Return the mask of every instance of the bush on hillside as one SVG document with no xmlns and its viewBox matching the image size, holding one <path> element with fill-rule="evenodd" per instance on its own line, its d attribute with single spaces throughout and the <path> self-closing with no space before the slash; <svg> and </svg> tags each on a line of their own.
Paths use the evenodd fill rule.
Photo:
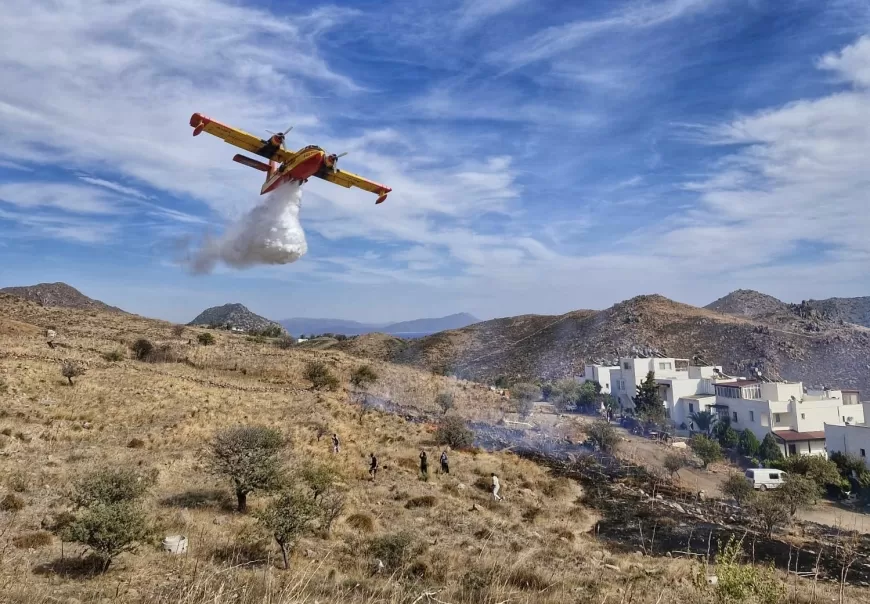
<svg viewBox="0 0 870 604">
<path fill-rule="evenodd" d="M 88 507 L 97 503 L 110 504 L 135 501 L 141 498 L 154 483 L 156 478 L 155 474 L 143 475 L 129 469 L 103 469 L 91 472 L 77 480 L 73 488 L 72 501 L 78 507 Z"/>
<path fill-rule="evenodd" d="M 357 512 L 347 517 L 344 522 L 352 528 L 362 533 L 371 533 L 374 529 L 374 520 L 370 514 Z"/>
<path fill-rule="evenodd" d="M 442 410 L 442 413 L 447 414 L 454 407 L 455 403 L 455 399 L 453 394 L 449 392 L 440 392 L 436 397 L 436 403 L 438 407 Z"/>
<path fill-rule="evenodd" d="M 70 360 L 65 360 L 62 365 L 61 370 L 63 377 L 67 378 L 70 386 L 74 386 L 73 378 L 81 376 L 85 374 L 85 370 L 81 365 L 74 361 Z"/>
<path fill-rule="evenodd" d="M 819 455 L 794 455 L 779 461 L 773 465 L 793 476 L 803 476 L 811 480 L 820 487 L 835 486 L 843 486 L 843 481 L 836 463 Z"/>
<path fill-rule="evenodd" d="M 237 511 L 244 513 L 247 509 L 247 495 L 257 490 L 271 490 L 279 486 L 281 476 L 279 455 L 284 445 L 283 436 L 275 429 L 259 426 L 238 426 L 223 430 L 217 433 L 211 443 L 207 460 L 208 467 L 212 474 L 226 478 L 233 486 L 237 501 Z"/>
<path fill-rule="evenodd" d="M 740 433 L 738 445 L 738 450 L 740 454 L 750 457 L 754 457 L 759 453 L 760 443 L 754 433 L 750 429 L 745 429 Z"/>
<path fill-rule="evenodd" d="M 665 457 L 663 463 L 665 469 L 673 476 L 677 474 L 686 464 L 686 458 L 682 453 L 670 452 Z"/>
<path fill-rule="evenodd" d="M 710 463 L 721 460 L 723 456 L 721 448 L 718 442 L 708 437 L 701 434 L 696 434 L 691 440 L 689 444 L 693 451 L 701 459 L 704 470 Z"/>
<path fill-rule="evenodd" d="M 275 340 L 275 346 L 280 349 L 285 350 L 292 348 L 296 344 L 296 340 L 292 336 L 288 335 L 284 335 Z"/>
<path fill-rule="evenodd" d="M 172 328 L 172 335 L 176 337 L 182 337 L 185 332 L 185 326 L 181 325 L 174 325 Z"/>
<path fill-rule="evenodd" d="M 119 362 L 123 360 L 126 356 L 124 351 L 120 349 L 115 350 L 106 352 L 102 355 L 103 359 L 109 362 Z"/>
<path fill-rule="evenodd" d="M 350 380 L 353 385 L 358 388 L 364 388 L 374 383 L 380 378 L 372 367 L 368 365 L 364 365 L 355 369 L 352 374 Z"/>
<path fill-rule="evenodd" d="M 770 462 L 781 460 L 783 456 L 782 452 L 772 433 L 768 433 L 764 438 L 760 445 L 758 455 L 763 461 Z"/>
<path fill-rule="evenodd" d="M 727 496 L 731 497 L 736 501 L 738 505 L 742 505 L 748 501 L 750 501 L 755 494 L 754 488 L 749 482 L 743 474 L 731 473 L 721 487 L 722 492 Z"/>
<path fill-rule="evenodd" d="M 408 563 L 414 556 L 418 548 L 412 535 L 406 532 L 380 536 L 371 539 L 368 545 L 368 552 L 371 557 L 382 561 L 387 571 L 392 572 L 400 569 Z"/>
<path fill-rule="evenodd" d="M 23 510 L 26 506 L 25 500 L 20 496 L 13 493 L 8 493 L 0 502 L 0 511 L 15 512 Z"/>
<path fill-rule="evenodd" d="M 453 415 L 442 418 L 434 435 L 436 440 L 440 444 L 446 444 L 455 449 L 461 449 L 470 447 L 473 443 L 474 438 L 474 434 L 471 430 L 467 428 L 465 420 L 458 416 Z"/>
<path fill-rule="evenodd" d="M 146 359 L 151 354 L 154 349 L 153 343 L 147 339 L 141 338 L 135 341 L 131 347 L 132 350 L 136 359 L 141 361 Z"/>
<path fill-rule="evenodd" d="M 314 389 L 321 389 L 334 390 L 339 386 L 339 381 L 324 363 L 319 361 L 309 361 L 306 365 L 304 373 L 304 377 L 311 382 Z"/>
<path fill-rule="evenodd" d="M 310 497 L 296 489 L 291 488 L 284 491 L 264 509 L 254 513 L 261 526 L 268 531 L 280 548 L 285 569 L 289 568 L 288 553 L 302 536 L 313 532 L 319 513 L 317 505 Z"/>
<path fill-rule="evenodd" d="M 604 452 L 609 453 L 615 452 L 619 442 L 619 436 L 613 426 L 605 420 L 601 419 L 596 421 L 586 429 L 589 440 L 599 449 Z"/>
<path fill-rule="evenodd" d="M 215 343 L 215 337 L 210 333 L 206 332 L 198 335 L 197 338 L 198 343 L 205 346 L 212 345 Z"/>
</svg>

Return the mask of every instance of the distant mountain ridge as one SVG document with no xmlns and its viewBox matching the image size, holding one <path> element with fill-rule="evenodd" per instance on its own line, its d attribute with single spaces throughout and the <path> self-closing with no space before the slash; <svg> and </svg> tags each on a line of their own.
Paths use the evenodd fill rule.
<svg viewBox="0 0 870 604">
<path fill-rule="evenodd" d="M 29 286 L 18 286 L 2 288 L 0 292 L 9 294 L 35 303 L 45 307 L 55 307 L 99 310 L 127 314 L 123 310 L 87 296 L 71 286 L 62 282 L 42 283 Z"/>
<path fill-rule="evenodd" d="M 466 327 L 480 321 L 470 313 L 457 313 L 443 317 L 419 319 L 394 323 L 386 323 L 374 324 L 345 320 L 334 319 L 294 318 L 282 320 L 278 322 L 293 335 L 334 333 L 351 336 L 372 333 L 382 333 L 401 336 L 412 336 L 427 335 L 441 331 Z"/>
<path fill-rule="evenodd" d="M 257 332 L 273 327 L 284 328 L 278 323 L 256 314 L 240 303 L 232 303 L 209 308 L 202 312 L 187 325 L 195 325 L 206 326 L 210 325 L 223 326 L 227 325 L 248 332 Z"/>
</svg>

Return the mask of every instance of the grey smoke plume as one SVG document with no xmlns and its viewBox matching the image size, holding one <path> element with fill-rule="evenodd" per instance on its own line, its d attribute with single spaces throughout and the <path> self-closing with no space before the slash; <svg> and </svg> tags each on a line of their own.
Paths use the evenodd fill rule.
<svg viewBox="0 0 870 604">
<path fill-rule="evenodd" d="M 290 183 L 279 187 L 265 197 L 262 203 L 254 208 L 237 223 L 233 225 L 219 238 L 206 238 L 199 249 L 194 251 L 188 261 L 192 271 L 199 274 L 211 272 L 219 261 L 235 268 L 245 268 L 257 265 L 277 265 L 295 262 L 307 252 L 307 242 L 299 218 L 301 203 L 301 183 Z"/>
</svg>

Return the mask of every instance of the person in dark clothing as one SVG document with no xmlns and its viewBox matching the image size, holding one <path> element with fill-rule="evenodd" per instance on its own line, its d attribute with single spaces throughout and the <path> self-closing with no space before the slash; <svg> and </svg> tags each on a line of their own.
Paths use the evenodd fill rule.
<svg viewBox="0 0 870 604">
<path fill-rule="evenodd" d="M 420 451 L 420 471 L 423 478 L 428 478 L 428 460 L 427 455 L 425 451 Z"/>
<path fill-rule="evenodd" d="M 378 464 L 378 460 L 374 453 L 370 453 L 370 466 L 369 473 L 373 481 L 375 480 L 377 472 L 379 467 Z"/>
<path fill-rule="evenodd" d="M 336 433 L 332 434 L 333 452 L 336 453 L 336 454 L 340 452 L 340 443 Z"/>
<path fill-rule="evenodd" d="M 449 474 L 449 470 L 448 457 L 446 451 L 442 451 L 440 458 L 440 462 L 441 468 L 442 473 Z"/>
</svg>

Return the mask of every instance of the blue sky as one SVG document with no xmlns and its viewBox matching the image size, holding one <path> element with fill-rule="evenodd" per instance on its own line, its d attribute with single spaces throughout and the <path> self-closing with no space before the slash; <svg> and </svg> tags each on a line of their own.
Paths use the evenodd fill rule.
<svg viewBox="0 0 870 604">
<path fill-rule="evenodd" d="M 652 0 L 569 2 L 534 0 L 359 1 L 324 4 L 214 0 L 92 0 L 85 11 L 77 0 L 6 0 L 0 11 L 0 286 L 63 280 L 108 303 L 145 315 L 186 322 L 206 306 L 238 301 L 271 318 L 312 315 L 386 322 L 466 311 L 483 318 L 604 307 L 639 293 L 659 293 L 687 303 L 705 304 L 735 288 L 755 288 L 788 300 L 870 294 L 870 194 L 870 4 L 856 0 Z M 379 207 L 369 194 L 313 181 L 304 186 L 302 216 L 309 243 L 309 254 L 295 264 L 192 276 L 179 262 L 179 242 L 219 231 L 257 202 L 261 174 L 230 162 L 234 149 L 211 137 L 191 138 L 187 119 L 195 110 L 256 134 L 295 125 L 288 147 L 315 143 L 335 152 L 349 151 L 341 166 L 392 186 L 395 192 Z"/>
</svg>

